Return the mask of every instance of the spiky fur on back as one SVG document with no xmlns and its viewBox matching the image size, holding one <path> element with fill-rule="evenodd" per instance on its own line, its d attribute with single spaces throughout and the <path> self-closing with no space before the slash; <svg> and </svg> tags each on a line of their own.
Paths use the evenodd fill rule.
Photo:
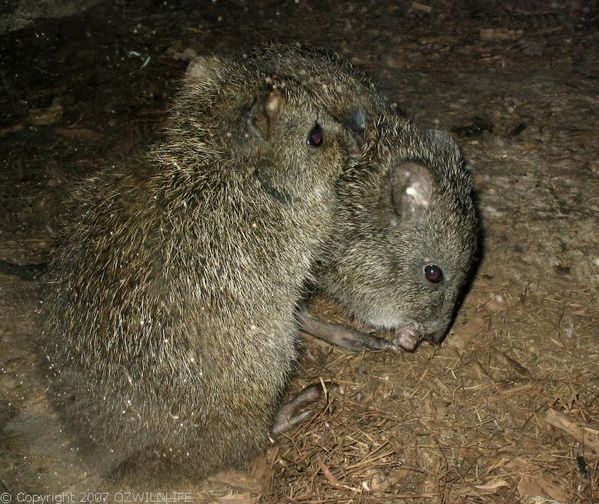
<svg viewBox="0 0 599 504">
<path fill-rule="evenodd" d="M 257 102 L 270 75 L 240 62 L 224 59 L 201 81 L 190 73 L 174 106 L 164 140 L 144 154 L 112 170 L 101 172 L 82 183 L 73 197 L 72 220 L 63 233 L 50 266 L 45 318 L 45 352 L 49 361 L 55 401 L 69 424 L 91 443 L 98 459 L 105 457 L 108 470 L 140 453 L 159 462 L 146 464 L 160 472 L 171 466 L 196 479 L 225 466 L 239 465 L 265 446 L 272 419 L 295 359 L 295 310 L 300 290 L 322 242 L 329 236 L 335 206 L 334 183 L 356 151 L 353 141 L 333 118 L 320 109 L 296 81 L 281 79 L 276 88 L 286 102 L 277 123 L 263 131 L 265 138 L 254 138 L 247 128 L 247 113 Z M 317 119 L 327 134 L 327 144 L 317 152 L 311 151 L 305 136 Z"/>
</svg>

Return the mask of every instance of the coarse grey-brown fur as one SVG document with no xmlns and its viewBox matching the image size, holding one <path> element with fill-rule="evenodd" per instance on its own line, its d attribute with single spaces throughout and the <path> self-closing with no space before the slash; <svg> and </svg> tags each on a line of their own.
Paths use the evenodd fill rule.
<svg viewBox="0 0 599 504">
<path fill-rule="evenodd" d="M 335 298 L 358 319 L 376 328 L 397 329 L 397 345 L 412 351 L 423 336 L 437 343 L 448 330 L 462 289 L 469 276 L 477 243 L 478 219 L 473 199 L 471 174 L 465 167 L 458 148 L 444 131 L 420 129 L 408 118 L 397 113 L 367 76 L 336 55 L 290 46 L 271 45 L 255 50 L 252 57 L 263 68 L 289 75 L 301 81 L 323 107 L 354 131 L 359 131 L 363 154 L 360 160 L 343 173 L 337 187 L 339 210 L 335 215 L 333 239 L 326 245 L 327 255 L 313 271 L 320 289 Z M 426 280 L 423 269 L 428 264 L 439 265 L 444 273 L 442 282 L 434 284 Z"/>
<path fill-rule="evenodd" d="M 264 71 L 270 71 L 293 77 L 302 83 L 316 102 L 344 124 L 352 131 L 362 133 L 368 125 L 372 124 L 379 113 L 391 109 L 391 104 L 369 77 L 345 59 L 332 52 L 319 49 L 311 49 L 298 45 L 269 44 L 254 49 L 249 53 L 248 63 L 259 67 Z"/>
<path fill-rule="evenodd" d="M 421 129 L 394 114 L 381 114 L 373 128 L 376 134 L 366 147 L 361 161 L 342 174 L 337 190 L 340 203 L 335 219 L 334 238 L 327 248 L 329 255 L 315 269 L 315 277 L 322 289 L 334 297 L 360 320 L 377 328 L 397 329 L 397 345 L 412 351 L 422 337 L 438 342 L 444 336 L 451 322 L 462 290 L 470 275 L 477 245 L 478 219 L 472 193 L 472 176 L 464 166 L 458 148 L 444 132 Z M 443 270 L 443 280 L 436 285 L 425 278 L 424 267 L 430 264 L 438 265 Z"/>
<path fill-rule="evenodd" d="M 95 456 L 107 460 L 106 467 L 134 465 L 156 469 L 153 478 L 171 468 L 197 479 L 220 468 L 241 465 L 265 445 L 277 406 L 295 359 L 295 311 L 301 288 L 324 241 L 329 238 L 336 201 L 333 186 L 357 151 L 354 139 L 292 79 L 279 78 L 234 60 L 223 60 L 201 78 L 191 70 L 175 103 L 164 139 L 148 152 L 114 169 L 102 172 L 82 183 L 74 196 L 70 223 L 64 231 L 48 271 L 48 297 L 44 307 L 45 346 L 56 403 L 70 425 L 92 444 Z M 323 128 L 325 141 L 321 148 L 306 144 L 306 137 L 317 122 Z"/>
</svg>

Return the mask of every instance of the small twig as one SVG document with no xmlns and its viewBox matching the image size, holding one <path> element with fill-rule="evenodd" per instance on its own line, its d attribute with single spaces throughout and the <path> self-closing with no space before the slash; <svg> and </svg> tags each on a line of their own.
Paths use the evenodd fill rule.
<svg viewBox="0 0 599 504">
<path fill-rule="evenodd" d="M 334 487 L 347 489 L 357 493 L 361 493 L 362 491 L 361 489 L 352 487 L 344 484 L 340 483 L 338 479 L 334 477 L 329 468 L 319 459 L 318 461 L 318 465 L 328 482 Z"/>
<path fill-rule="evenodd" d="M 576 440 L 597 453 L 599 453 L 599 429 L 580 425 L 576 422 L 565 415 L 550 407 L 545 414 L 544 421 L 550 425 L 559 429 L 565 432 Z"/>
</svg>

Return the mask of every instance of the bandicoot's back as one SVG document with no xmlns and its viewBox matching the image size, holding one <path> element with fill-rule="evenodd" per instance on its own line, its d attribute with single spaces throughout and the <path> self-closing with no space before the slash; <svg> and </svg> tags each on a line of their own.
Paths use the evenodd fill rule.
<svg viewBox="0 0 599 504">
<path fill-rule="evenodd" d="M 334 183 L 357 149 L 353 138 L 293 81 L 274 78 L 235 61 L 218 60 L 202 71 L 190 71 L 163 142 L 118 170 L 102 172 L 81 184 L 74 198 L 72 223 L 66 228 L 49 271 L 49 294 L 45 306 L 47 350 L 56 402 L 70 424 L 93 445 L 95 457 L 105 456 L 109 468 L 145 468 L 154 478 L 173 470 L 197 478 L 226 466 L 239 465 L 265 446 L 274 413 L 294 361 L 294 310 L 304 281 L 322 242 L 328 237 L 335 203 Z"/>
</svg>

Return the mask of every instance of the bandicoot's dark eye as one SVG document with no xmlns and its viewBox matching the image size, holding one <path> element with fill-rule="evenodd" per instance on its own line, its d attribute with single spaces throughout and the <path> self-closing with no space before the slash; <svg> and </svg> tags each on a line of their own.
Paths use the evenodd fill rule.
<svg viewBox="0 0 599 504">
<path fill-rule="evenodd" d="M 308 135 L 307 142 L 308 144 L 316 147 L 320 147 L 323 143 L 324 139 L 323 131 L 320 125 L 316 123 L 310 131 Z"/>
<path fill-rule="evenodd" d="M 443 278 L 443 272 L 439 266 L 433 264 L 425 265 L 424 272 L 426 277 L 429 282 L 433 283 L 439 283 Z"/>
</svg>

